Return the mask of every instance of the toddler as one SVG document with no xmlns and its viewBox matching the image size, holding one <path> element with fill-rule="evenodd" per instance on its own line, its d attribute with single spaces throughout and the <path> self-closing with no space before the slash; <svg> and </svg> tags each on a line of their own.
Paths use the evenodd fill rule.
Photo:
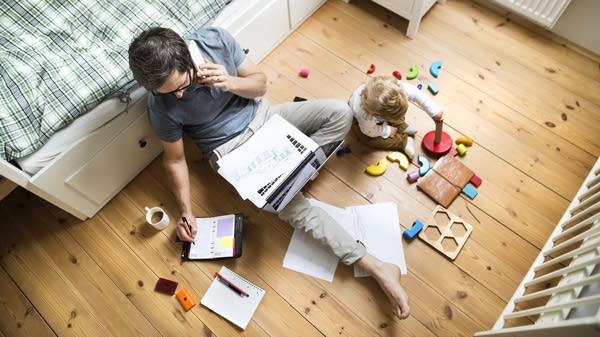
<svg viewBox="0 0 600 337">
<path fill-rule="evenodd" d="M 358 86 L 351 96 L 349 103 L 355 118 L 352 127 L 361 142 L 373 148 L 388 150 L 402 151 L 411 159 L 415 156 L 414 137 L 417 130 L 406 123 L 405 116 L 408 109 L 408 101 L 413 102 L 423 109 L 435 122 L 443 120 L 443 110 L 426 94 L 413 85 L 402 82 L 390 76 L 377 76 L 371 78 L 365 83 Z"/>
</svg>

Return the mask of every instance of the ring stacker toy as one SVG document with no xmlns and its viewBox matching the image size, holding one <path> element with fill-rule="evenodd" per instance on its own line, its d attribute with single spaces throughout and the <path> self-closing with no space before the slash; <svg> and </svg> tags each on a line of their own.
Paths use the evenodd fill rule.
<svg viewBox="0 0 600 337">
<path fill-rule="evenodd" d="M 444 155 L 449 152 L 451 148 L 453 143 L 451 137 L 446 133 L 442 131 L 443 125 L 443 120 L 441 121 L 436 121 L 436 127 L 435 131 L 430 131 L 424 135 L 422 142 L 423 148 L 431 155 L 437 157 Z"/>
</svg>

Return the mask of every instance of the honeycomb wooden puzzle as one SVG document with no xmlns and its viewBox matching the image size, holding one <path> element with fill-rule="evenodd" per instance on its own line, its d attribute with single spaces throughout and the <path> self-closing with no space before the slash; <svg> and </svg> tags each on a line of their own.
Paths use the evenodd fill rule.
<svg viewBox="0 0 600 337">
<path fill-rule="evenodd" d="M 438 205 L 432 212 L 423 229 L 419 234 L 419 238 L 426 242 L 434 248 L 451 259 L 454 260 L 466 242 L 473 229 L 473 226 L 454 214 L 450 212 L 445 208 Z"/>
</svg>

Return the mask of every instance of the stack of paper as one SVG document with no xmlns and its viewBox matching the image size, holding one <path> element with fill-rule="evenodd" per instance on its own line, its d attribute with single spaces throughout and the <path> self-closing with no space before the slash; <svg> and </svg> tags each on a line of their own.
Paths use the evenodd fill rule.
<svg viewBox="0 0 600 337">
<path fill-rule="evenodd" d="M 398 218 L 396 205 L 392 203 L 372 204 L 361 206 L 346 207 L 344 210 L 310 198 L 311 204 L 324 210 L 334 218 L 354 239 L 359 240 L 364 244 L 370 254 L 385 262 L 396 264 L 403 274 L 407 274 L 407 269 L 403 251 L 400 227 Z M 327 249 L 309 235 L 301 230 L 296 229 L 293 235 L 284 258 L 284 267 L 331 282 L 338 264 L 338 258 Z M 355 266 L 354 272 L 356 276 L 368 276 L 365 272 Z"/>
</svg>

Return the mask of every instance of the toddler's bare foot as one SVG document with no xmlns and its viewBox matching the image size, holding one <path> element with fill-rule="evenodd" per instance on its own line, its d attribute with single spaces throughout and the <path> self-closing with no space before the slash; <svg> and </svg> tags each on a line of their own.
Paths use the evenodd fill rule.
<svg viewBox="0 0 600 337">
<path fill-rule="evenodd" d="M 392 304 L 392 313 L 401 319 L 406 319 L 409 315 L 410 311 L 407 294 L 400 284 L 400 279 L 401 275 L 400 270 L 396 265 L 379 260 L 368 253 L 365 256 L 356 262 L 359 266 L 371 275 L 378 283 Z"/>
</svg>

